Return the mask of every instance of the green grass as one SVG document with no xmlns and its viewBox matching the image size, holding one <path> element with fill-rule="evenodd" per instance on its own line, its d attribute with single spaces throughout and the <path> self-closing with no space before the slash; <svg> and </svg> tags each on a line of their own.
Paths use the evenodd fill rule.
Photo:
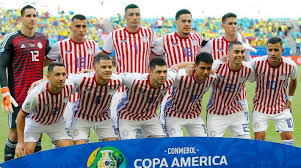
<svg viewBox="0 0 301 168">
<path fill-rule="evenodd" d="M 301 122 L 299 122 L 301 119 L 301 114 L 298 109 L 298 106 L 300 109 L 301 105 L 301 84 L 299 84 L 295 93 L 294 99 L 293 102 L 293 112 L 294 124 L 295 128 L 294 133 L 295 146 L 300 147 L 301 147 Z M 0 163 L 3 163 L 4 147 L 7 138 L 8 130 L 7 118 L 7 114 L 3 112 L 0 109 L 0 133 L 1 131 L 0 140 Z M 267 141 L 278 142 L 280 143 L 281 141 L 279 134 L 279 133 L 275 132 L 275 128 L 273 123 L 270 123 L 267 133 L 266 139 Z M 255 87 L 255 83 L 250 84 L 249 82 L 246 87 L 247 89 L 247 94 L 250 112 L 251 112 L 252 106 L 252 99 L 254 95 Z M 43 135 L 42 143 L 43 149 L 44 150 L 52 149 L 52 144 L 48 136 L 47 135 Z M 207 93 L 204 97 L 203 102 L 203 119 L 205 119 L 205 110 L 206 104 L 208 101 L 210 93 L 208 91 Z M 92 130 L 91 137 L 91 142 L 96 142 L 98 139 L 95 133 Z M 299 72 L 298 77 L 299 81 L 301 78 L 301 66 L 299 66 L 298 69 Z M 230 138 L 230 134 L 228 131 L 225 136 Z M 250 124 L 251 133 L 253 139 L 253 137 L 252 126 Z"/>
</svg>

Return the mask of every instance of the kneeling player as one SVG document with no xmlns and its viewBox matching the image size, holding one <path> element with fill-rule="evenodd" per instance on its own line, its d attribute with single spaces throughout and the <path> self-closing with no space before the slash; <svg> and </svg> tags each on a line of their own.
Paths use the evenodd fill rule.
<svg viewBox="0 0 301 168">
<path fill-rule="evenodd" d="M 66 81 L 66 70 L 64 64 L 55 62 L 49 65 L 48 70 L 47 78 L 48 80 L 41 83 L 29 92 L 17 117 L 17 122 L 18 142 L 16 150 L 16 156 L 20 158 L 23 154 L 23 150 L 25 155 L 33 153 L 36 145 L 36 143 L 39 139 L 42 133 L 47 133 L 50 138 L 54 142 L 60 147 L 69 146 L 73 144 L 71 138 L 65 129 L 65 125 L 62 116 L 64 110 L 67 104 L 69 98 L 73 92 L 74 86 L 72 82 Z"/>
<path fill-rule="evenodd" d="M 244 47 L 241 42 L 235 41 L 229 44 L 229 53 L 228 51 L 229 60 L 225 63 L 219 60 L 215 61 L 212 68 L 216 73 L 217 77 L 216 81 L 213 85 L 211 96 L 209 102 L 207 106 L 207 120 L 208 136 L 215 137 L 222 137 L 227 129 L 229 128 L 233 137 L 240 138 L 250 139 L 250 133 L 249 131 L 247 115 L 243 112 L 243 106 L 239 101 L 241 98 L 241 91 L 245 86 L 246 80 L 253 81 L 254 79 L 254 73 L 251 67 L 247 63 L 243 62 L 245 56 L 244 51 L 245 51 Z"/>
<path fill-rule="evenodd" d="M 182 129 L 185 125 L 187 132 L 188 136 L 195 136 L 202 137 L 207 136 L 206 132 L 206 128 L 201 116 L 201 110 L 202 108 L 201 103 L 203 95 L 209 89 L 217 77 L 213 75 L 210 75 L 212 71 L 211 69 L 213 61 L 212 56 L 208 53 L 203 52 L 203 53 L 198 54 L 195 61 L 195 65 L 193 69 L 192 75 L 188 75 L 185 69 L 179 70 L 172 89 L 172 93 L 167 100 L 164 109 L 166 118 L 167 132 L 170 137 L 178 137 L 183 136 L 183 131 Z"/>
<path fill-rule="evenodd" d="M 121 77 L 118 75 L 112 74 L 112 59 L 108 56 L 96 56 L 94 60 L 94 72 L 87 73 L 81 74 L 70 74 L 68 78 L 73 81 L 77 88 L 79 93 L 79 99 L 76 103 L 75 108 L 73 119 L 71 126 L 73 140 L 75 141 L 75 144 L 83 144 L 87 143 L 90 128 L 93 128 L 99 137 L 99 140 L 105 141 L 114 140 L 118 139 L 113 128 L 113 123 L 109 115 L 110 105 L 113 94 L 121 87 L 122 83 Z"/>
</svg>

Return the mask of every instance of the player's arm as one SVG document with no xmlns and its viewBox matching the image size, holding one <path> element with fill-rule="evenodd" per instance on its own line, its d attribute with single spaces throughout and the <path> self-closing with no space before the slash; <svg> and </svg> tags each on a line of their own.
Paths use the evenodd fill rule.
<svg viewBox="0 0 301 168">
<path fill-rule="evenodd" d="M 47 55 L 45 59 L 44 60 L 44 66 L 48 66 L 51 62 L 55 61 L 59 58 L 61 53 L 60 54 L 59 42 L 58 42 L 54 44 L 53 48 L 48 47 L 48 49 L 46 49 L 46 51 Z M 48 50 L 50 51 L 47 52 L 47 50 Z M 49 45 L 48 43 L 47 45 Z"/>
<path fill-rule="evenodd" d="M 159 57 L 163 59 L 164 50 L 163 45 L 163 37 L 159 38 L 159 39 L 154 41 L 152 44 L 152 46 L 150 56 L 150 60 L 152 60 L 154 58 Z"/>
<path fill-rule="evenodd" d="M 182 62 L 184 63 L 180 63 L 172 66 L 173 69 L 178 69 L 176 70 L 187 68 L 191 66 L 192 68 L 194 64 L 194 62 Z"/>
<path fill-rule="evenodd" d="M 13 48 L 12 45 L 12 39 L 10 35 L 8 38 L 4 40 L 0 49 L 1 50 L 0 55 L 0 80 L 2 99 L 2 107 L 3 111 L 10 113 L 13 113 L 12 104 L 16 107 L 18 106 L 17 102 L 15 100 L 11 95 L 8 86 L 6 70 L 10 65 L 10 62 Z"/>
<path fill-rule="evenodd" d="M 286 105 L 290 110 L 292 114 L 292 107 L 291 105 L 292 101 L 297 85 L 297 65 L 294 63 L 293 62 L 294 67 L 293 71 L 290 76 L 289 88 L 288 93 L 288 99 Z"/>
<path fill-rule="evenodd" d="M 23 156 L 24 154 L 24 131 L 25 123 L 25 119 L 29 114 L 25 112 L 21 109 L 18 114 L 16 122 L 17 123 L 17 127 L 18 141 L 17 146 L 15 150 L 16 157 L 18 158 Z"/>
<path fill-rule="evenodd" d="M 111 32 L 106 40 L 105 40 L 102 51 L 98 54 L 96 55 L 101 56 L 108 56 L 112 54 L 115 49 L 114 46 L 113 39 L 112 35 L 113 37 L 113 33 Z M 113 63 L 113 65 L 116 65 L 115 60 L 116 60 L 115 56 L 112 57 Z"/>
</svg>

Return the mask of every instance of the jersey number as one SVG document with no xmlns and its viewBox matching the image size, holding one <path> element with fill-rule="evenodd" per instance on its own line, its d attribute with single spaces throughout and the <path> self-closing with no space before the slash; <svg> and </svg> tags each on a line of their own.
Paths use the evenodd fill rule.
<svg viewBox="0 0 301 168">
<path fill-rule="evenodd" d="M 79 57 L 81 58 L 76 58 L 77 62 L 77 68 L 81 68 L 79 67 L 84 68 L 85 67 L 86 61 L 84 57 Z"/>
<path fill-rule="evenodd" d="M 229 83 L 231 84 L 226 84 L 226 85 L 224 89 L 225 92 L 234 92 L 236 88 L 236 84 L 233 84 Z"/>
<path fill-rule="evenodd" d="M 268 80 L 268 89 L 275 90 L 277 87 L 277 81 L 272 81 Z"/>
<path fill-rule="evenodd" d="M 35 62 L 39 61 L 39 59 L 37 58 L 39 55 L 39 51 L 30 51 L 32 55 L 32 61 Z"/>
</svg>

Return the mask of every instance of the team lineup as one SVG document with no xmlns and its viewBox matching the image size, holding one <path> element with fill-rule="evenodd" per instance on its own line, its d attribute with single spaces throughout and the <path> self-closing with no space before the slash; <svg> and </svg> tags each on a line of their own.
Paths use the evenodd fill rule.
<svg viewBox="0 0 301 168">
<path fill-rule="evenodd" d="M 265 140 L 269 120 L 273 121 L 283 143 L 287 145 L 293 145 L 294 141 L 293 135 L 294 127 L 292 115 L 292 101 L 297 85 L 297 65 L 291 60 L 282 56 L 284 50 L 281 38 L 275 37 L 268 39 L 266 46 L 268 55 L 251 59 L 250 51 L 256 51 L 238 31 L 237 16 L 232 13 L 225 14 L 222 18 L 222 26 L 225 36 L 207 41 L 197 33 L 192 33 L 192 15 L 188 9 L 180 9 L 175 16 L 177 30 L 158 39 L 152 29 L 140 26 L 140 8 L 133 3 L 125 7 L 125 18 L 127 25 L 110 33 L 101 51 L 95 41 L 86 39 L 88 24 L 85 16 L 79 14 L 72 16 L 70 28 L 71 37 L 55 44 L 51 48 L 46 37 L 39 33 L 35 32 L 37 13 L 35 8 L 29 5 L 21 9 L 21 21 L 23 26 L 21 30 L 7 35 L 1 45 L 0 64 L 0 80 L 3 111 L 9 112 L 9 131 L 5 149 L 5 161 L 18 157 L 40 151 L 43 132 L 48 135 L 56 147 L 62 147 L 88 143 L 91 127 L 96 133 L 100 141 L 108 141 L 122 139 L 134 139 L 140 137 L 179 137 L 184 136 L 183 127 L 187 132 L 187 136 L 200 137 L 223 137 L 227 129 L 233 137 L 238 138 L 251 139 L 249 127 L 250 121 L 254 132 L 254 139 Z M 249 82 L 256 82 L 256 87 L 253 101 L 252 122 L 250 119 L 245 84 Z M 209 102 L 202 101 L 203 95 L 211 89 Z M 202 105 L 206 104 L 206 120 L 201 117 Z M 47 77 L 43 79 L 44 66 L 48 66 Z M 109 56 L 115 51 L 114 57 Z"/>
</svg>

